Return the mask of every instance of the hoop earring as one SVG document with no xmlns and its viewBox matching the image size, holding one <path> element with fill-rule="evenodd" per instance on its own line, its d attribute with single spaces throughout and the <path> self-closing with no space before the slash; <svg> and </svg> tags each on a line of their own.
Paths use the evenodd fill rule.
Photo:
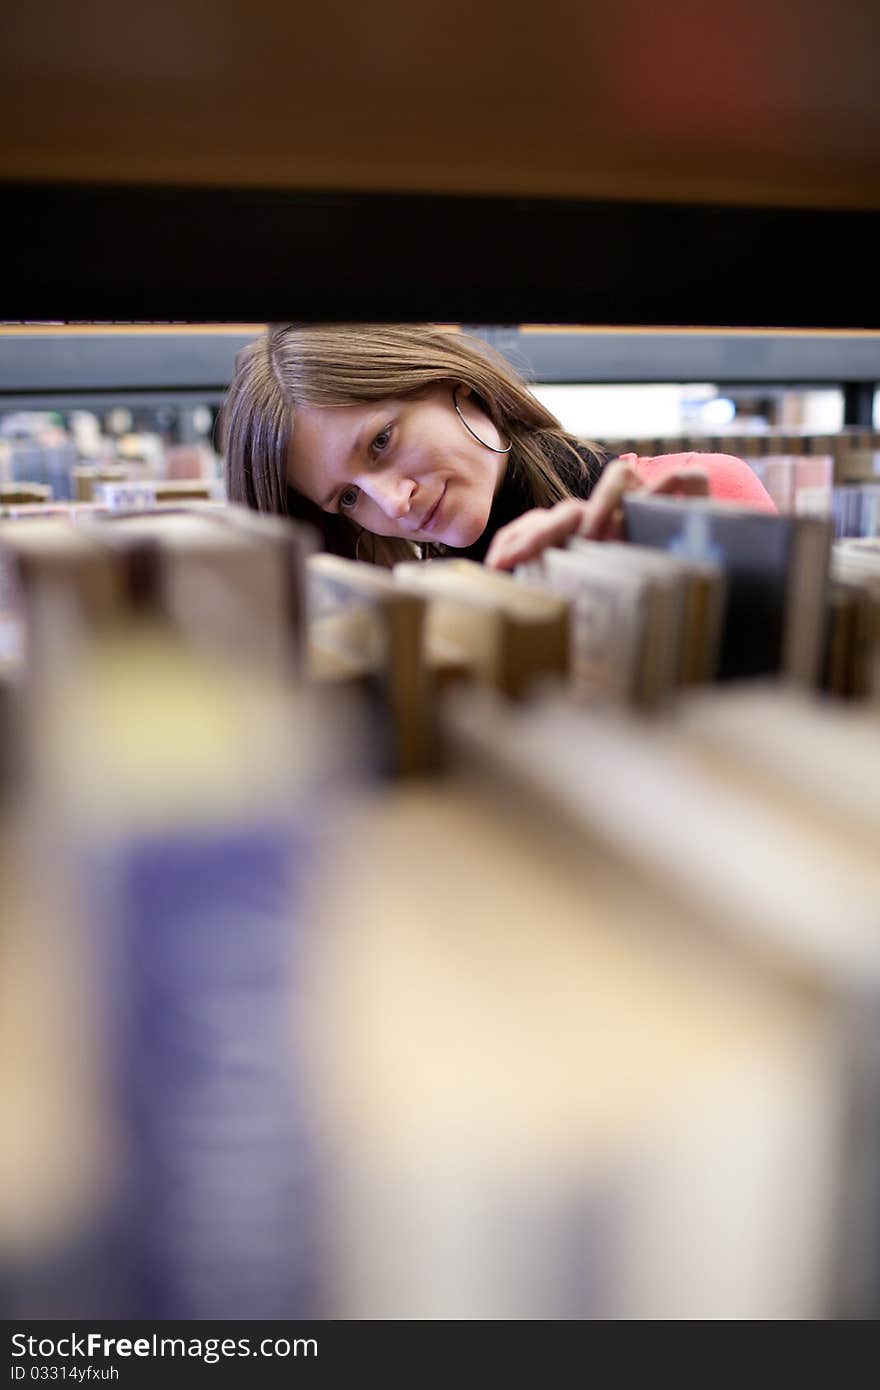
<svg viewBox="0 0 880 1390">
<path fill-rule="evenodd" d="M 457 385 L 453 390 L 453 402 L 455 410 L 464 426 L 468 431 L 481 445 L 494 452 L 501 454 L 505 454 L 509 453 L 512 447 L 512 439 L 505 448 L 499 448 L 488 443 L 479 436 L 468 423 L 465 419 L 457 402 L 456 393 L 459 388 Z"/>
</svg>

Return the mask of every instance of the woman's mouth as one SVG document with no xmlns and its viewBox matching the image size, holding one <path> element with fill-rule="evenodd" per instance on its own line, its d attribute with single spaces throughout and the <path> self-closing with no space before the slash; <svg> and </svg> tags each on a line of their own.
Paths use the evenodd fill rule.
<svg viewBox="0 0 880 1390">
<path fill-rule="evenodd" d="M 420 529 L 423 532 L 434 530 L 438 526 L 440 519 L 440 508 L 446 493 L 447 485 L 448 484 L 444 483 L 442 490 L 433 506 L 423 520 Z"/>
</svg>

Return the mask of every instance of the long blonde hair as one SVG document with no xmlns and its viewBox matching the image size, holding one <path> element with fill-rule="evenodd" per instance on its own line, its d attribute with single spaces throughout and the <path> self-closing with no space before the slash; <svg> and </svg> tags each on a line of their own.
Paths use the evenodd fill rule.
<svg viewBox="0 0 880 1390">
<path fill-rule="evenodd" d="M 427 325 L 347 324 L 275 324 L 239 353 L 233 378 L 219 418 L 229 500 L 260 510 L 298 516 L 321 528 L 327 548 L 387 563 L 413 551 L 407 542 L 369 536 L 372 553 L 367 556 L 357 542 L 368 537 L 350 519 L 329 515 L 295 492 L 287 480 L 287 462 L 297 406 L 340 406 L 416 395 L 439 382 L 461 383 L 471 388 L 503 438 L 511 440 L 510 463 L 516 467 L 536 506 L 548 506 L 571 495 L 558 464 L 565 459 L 567 473 L 595 480 L 591 455 L 600 456 L 597 447 L 583 440 L 580 453 L 557 420 L 529 390 L 525 382 L 499 353 L 466 333 Z"/>
</svg>

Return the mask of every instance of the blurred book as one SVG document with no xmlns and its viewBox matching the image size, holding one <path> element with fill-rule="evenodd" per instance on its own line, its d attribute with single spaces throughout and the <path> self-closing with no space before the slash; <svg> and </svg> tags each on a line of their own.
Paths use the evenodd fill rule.
<svg viewBox="0 0 880 1390">
<path fill-rule="evenodd" d="M 871 440 L 859 440 L 854 447 L 837 447 L 835 455 L 834 481 L 836 485 L 880 482 L 880 448 L 871 446 Z"/>
<path fill-rule="evenodd" d="M 660 893 L 671 892 L 706 917 L 706 930 L 779 972 L 812 981 L 832 1002 L 838 1046 L 838 1168 L 832 1191 L 825 1195 L 835 1234 L 828 1259 L 829 1316 L 875 1316 L 880 1302 L 880 1200 L 880 1120 L 878 1116 L 880 947 L 875 924 L 880 872 L 876 851 L 880 806 L 876 788 L 876 717 L 786 688 L 731 688 L 680 697 L 673 721 L 645 724 L 607 714 L 586 719 L 557 699 L 525 711 L 495 709 L 465 724 L 469 748 L 533 782 L 528 804 L 535 805 L 539 786 L 626 865 L 621 873 L 648 872 Z"/>
<path fill-rule="evenodd" d="M 600 672 L 603 666 L 602 639 L 614 649 L 633 652 L 623 663 L 613 657 L 610 666 L 630 670 L 625 687 L 636 704 L 655 706 L 678 685 L 709 680 L 715 673 L 724 606 L 724 577 L 718 566 L 631 544 L 587 541 L 573 536 L 564 550 L 547 549 L 532 570 L 537 580 L 544 571 L 551 586 L 570 594 L 575 610 L 580 610 L 573 664 L 575 670 L 584 654 L 588 662 L 587 683 L 597 658 Z M 613 596 L 617 584 L 619 613 L 595 607 L 600 591 Z M 646 600 L 642 609 L 631 602 L 641 588 Z M 622 602 L 628 584 L 631 598 L 628 604 Z"/>
<path fill-rule="evenodd" d="M 868 538 L 880 535 L 880 477 L 873 483 L 853 483 L 833 489 L 831 510 L 835 538 Z"/>
<path fill-rule="evenodd" d="M 46 484 L 22 481 L 20 482 L 0 483 L 0 506 L 47 503 L 52 501 L 53 496 L 51 487 Z"/>
<path fill-rule="evenodd" d="M 81 516 L 106 511 L 107 507 L 95 502 L 52 501 L 48 502 L 0 505 L 0 519 L 13 520 L 44 519 L 50 517 L 62 517 L 74 521 Z"/>
<path fill-rule="evenodd" d="M 314 545 L 311 531 L 287 519 L 262 515 L 234 507 L 123 512 L 113 510 L 79 521 L 78 530 L 97 548 L 112 556 L 124 578 L 131 605 L 154 605 L 196 646 L 219 649 L 248 662 L 260 661 L 276 671 L 291 674 L 301 670 L 306 643 L 305 560 Z"/>
<path fill-rule="evenodd" d="M 176 503 L 184 500 L 223 501 L 225 495 L 222 483 L 218 480 L 179 479 L 155 480 L 142 479 L 125 481 L 94 481 L 93 486 L 93 498 L 113 510 L 152 509 L 162 503 Z"/>
<path fill-rule="evenodd" d="M 125 586 L 113 559 L 90 541 L 87 535 L 66 516 L 31 516 L 24 520 L 0 519 L 0 610 L 3 634 L 0 643 L 6 663 L 18 670 L 28 665 L 34 674 L 46 666 L 62 669 L 71 649 L 88 629 L 102 627 L 117 619 L 126 602 Z"/>
<path fill-rule="evenodd" d="M 815 517 L 767 514 L 716 501 L 628 495 L 623 502 L 629 540 L 716 565 L 725 571 L 727 594 L 718 665 L 719 680 L 776 673 L 812 686 L 820 677 L 825 628 L 831 531 L 829 522 Z"/>
<path fill-rule="evenodd" d="M 428 601 L 427 628 L 429 649 L 447 652 L 447 659 L 461 661 L 481 679 L 514 698 L 523 697 L 534 681 L 543 675 L 567 675 L 569 663 L 569 618 L 567 601 L 544 588 L 531 586 L 467 560 L 408 561 L 394 566 L 394 581 L 405 591 L 419 595 Z"/>
<path fill-rule="evenodd" d="M 378 743 L 386 750 L 377 761 L 396 776 L 424 771 L 432 765 L 435 755 L 435 719 L 432 706 L 433 689 L 425 648 L 425 598 L 401 588 L 387 571 L 379 567 L 326 554 L 314 554 L 308 559 L 309 648 L 308 661 L 311 678 L 320 685 L 343 683 L 358 687 L 373 712 Z"/>
<path fill-rule="evenodd" d="M 661 587 L 635 565 L 627 571 L 603 562 L 603 556 L 549 548 L 538 560 L 517 567 L 516 578 L 563 595 L 570 605 L 570 657 L 572 688 L 579 699 L 629 703 L 650 709 L 667 695 L 671 687 L 674 644 L 669 644 L 669 624 L 681 616 L 678 611 L 671 612 Z"/>
<path fill-rule="evenodd" d="M 824 517 L 831 515 L 834 474 L 834 456 L 830 452 L 824 455 L 810 454 L 767 454 L 750 460 L 750 465 L 763 484 L 779 511 Z"/>
<path fill-rule="evenodd" d="M 329 1181 L 321 1222 L 334 1257 L 327 1271 L 333 1316 L 345 1318 L 809 1318 L 826 1316 L 840 1122 L 834 1005 L 825 991 L 714 929 L 715 904 L 688 902 L 617 846 L 618 799 L 608 826 L 602 800 L 610 761 L 591 762 L 607 720 L 557 701 L 545 709 L 487 699 L 453 718 L 450 735 L 462 761 L 436 788 L 409 788 L 366 808 L 348 835 L 347 871 L 326 903 L 328 921 L 313 938 L 311 1027 L 323 1073 L 321 1166 Z M 630 785 L 626 812 L 638 825 L 669 817 Z M 591 810 L 567 796 L 575 782 L 592 796 Z M 581 749 L 575 730 L 594 734 Z"/>
<path fill-rule="evenodd" d="M 121 464 L 115 465 L 108 465 L 76 465 L 71 470 L 71 482 L 73 499 L 80 502 L 93 502 L 96 485 L 108 482 L 125 482 L 132 478 L 131 468 Z"/>
<path fill-rule="evenodd" d="M 863 699 L 872 695 L 876 689 L 877 645 L 880 640 L 880 574 L 876 593 L 859 583 L 832 576 L 829 587 L 829 608 L 821 687 L 830 693 L 843 698 Z"/>
<path fill-rule="evenodd" d="M 834 550 L 835 557 L 844 557 L 848 559 L 864 561 L 867 565 L 875 565 L 880 564 L 880 536 L 870 538 L 856 538 L 842 539 L 839 543 L 835 543 Z"/>
<path fill-rule="evenodd" d="M 305 557 L 315 545 L 311 531 L 283 518 L 258 515 L 239 508 L 205 506 L 125 514 L 82 504 L 63 516 L 0 521 L 0 592 L 10 653 L 25 658 L 27 646 L 33 658 L 60 663 L 81 634 L 106 619 L 147 606 L 157 608 L 197 647 L 227 651 L 245 662 L 258 662 L 292 676 L 302 671 L 306 640 Z"/>
<path fill-rule="evenodd" d="M 683 700 L 676 711 L 676 736 L 683 747 L 735 791 L 752 794 L 757 825 L 769 826 L 769 835 L 795 832 L 804 842 L 797 858 L 801 887 L 787 886 L 781 870 L 765 864 L 769 891 L 816 896 L 817 920 L 823 911 L 827 921 L 821 941 L 819 920 L 813 948 L 821 946 L 838 978 L 841 1000 L 840 1032 L 847 1049 L 841 1101 L 847 1128 L 838 1198 L 838 1233 L 834 1278 L 838 1316 L 875 1317 L 880 1306 L 880 1089 L 880 1007 L 873 961 L 852 953 L 864 924 L 869 926 L 880 889 L 876 847 L 880 824 L 877 772 L 877 714 L 778 687 L 757 685 L 750 689 Z"/>
<path fill-rule="evenodd" d="M 218 458 L 207 444 L 178 444 L 166 446 L 164 450 L 164 478 L 171 480 L 190 480 L 215 481 L 218 476 Z"/>
<path fill-rule="evenodd" d="M 319 1261 L 312 1230 L 316 1195 L 305 1071 L 297 1041 L 298 961 L 309 925 L 316 845 L 321 836 L 324 746 L 320 713 L 306 696 L 257 666 L 182 642 L 153 610 L 81 645 L 55 680 L 42 683 L 28 702 L 29 793 L 21 807 L 38 894 L 1 938 L 0 993 L 16 990 L 10 1025 L 25 1023 L 18 1045 L 3 1052 L 4 1094 L 11 1095 L 0 1153 L 6 1198 L 0 1218 L 0 1266 L 12 1316 L 20 1318 L 279 1318 L 315 1316 Z"/>
</svg>

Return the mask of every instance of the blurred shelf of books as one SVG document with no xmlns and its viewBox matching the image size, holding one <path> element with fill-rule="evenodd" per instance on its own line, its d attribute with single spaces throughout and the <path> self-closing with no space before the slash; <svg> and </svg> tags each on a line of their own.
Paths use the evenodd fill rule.
<svg viewBox="0 0 880 1390">
<path fill-rule="evenodd" d="M 778 456 L 876 450 L 880 423 L 875 386 L 880 379 L 880 333 L 584 328 L 527 325 L 506 328 L 481 325 L 445 325 L 476 334 L 505 355 L 534 385 L 535 392 L 571 432 L 604 443 L 610 451 L 669 452 L 685 448 L 722 450 L 745 456 L 760 473 Z M 0 325 L 0 483 L 49 486 L 54 501 L 87 500 L 90 488 L 78 470 L 122 470 L 129 479 L 218 478 L 217 414 L 239 350 L 262 330 L 260 324 L 4 324 Z M 859 521 L 841 521 L 841 527 L 858 527 Z"/>
<path fill-rule="evenodd" d="M 454 559 L 381 568 L 320 554 L 307 527 L 226 504 L 211 437 L 176 442 L 127 419 L 118 434 L 53 419 L 30 436 L 6 434 L 0 522 L 0 844 L 5 905 L 0 932 L 0 1062 L 5 1100 L 0 1150 L 0 1298 L 13 1318 L 874 1318 L 880 1311 L 880 1245 L 875 1217 L 880 1165 L 880 873 L 875 852 L 880 821 L 880 441 L 867 426 L 742 433 L 739 450 L 765 481 L 779 512 L 758 514 L 696 498 L 627 500 L 628 544 L 573 542 L 509 577 Z M 718 437 L 682 430 L 608 435 L 610 452 L 718 449 Z"/>
</svg>

